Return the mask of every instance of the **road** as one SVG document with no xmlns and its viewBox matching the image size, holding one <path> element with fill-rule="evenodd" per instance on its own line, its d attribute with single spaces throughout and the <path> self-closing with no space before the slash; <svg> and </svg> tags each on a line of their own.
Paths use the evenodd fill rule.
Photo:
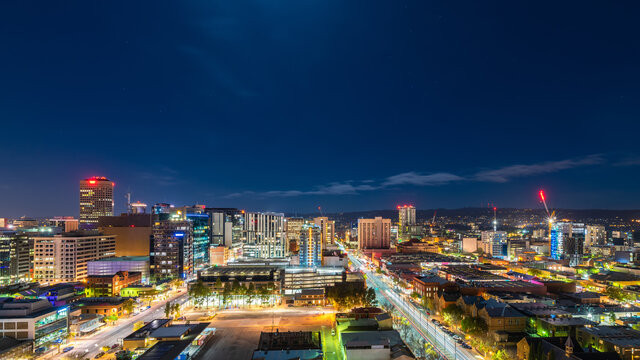
<svg viewBox="0 0 640 360">
<path fill-rule="evenodd" d="M 83 338 L 74 339 L 69 346 L 74 346 L 74 349 L 68 354 L 59 354 L 53 359 L 60 359 L 65 355 L 78 354 L 83 356 L 83 358 L 88 358 L 92 359 L 99 353 L 102 346 L 111 346 L 114 344 L 121 344 L 120 340 L 133 332 L 133 324 L 140 321 L 148 322 L 155 319 L 165 317 L 164 310 L 165 302 L 159 302 L 137 315 L 121 319 L 113 326 L 105 326 L 101 329 Z M 184 304 L 188 298 L 188 293 L 184 289 L 166 301 L 177 302 Z"/>
<path fill-rule="evenodd" d="M 348 254 L 349 258 L 354 266 L 362 271 L 366 275 L 369 287 L 373 287 L 387 302 L 393 306 L 406 317 L 416 331 L 427 341 L 432 344 L 438 353 L 444 358 L 450 360 L 474 360 L 479 357 L 468 350 L 463 348 L 456 343 L 455 340 L 430 321 L 430 317 L 422 310 L 406 299 L 405 295 L 399 293 L 382 280 L 382 275 L 371 271 L 355 256 L 350 251 Z"/>
</svg>

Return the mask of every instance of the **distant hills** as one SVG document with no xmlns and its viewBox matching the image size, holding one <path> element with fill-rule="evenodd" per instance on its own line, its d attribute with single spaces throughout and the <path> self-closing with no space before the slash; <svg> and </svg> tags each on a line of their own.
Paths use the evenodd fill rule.
<svg viewBox="0 0 640 360">
<path fill-rule="evenodd" d="M 591 209 L 555 209 L 557 214 L 557 219 L 567 219 L 575 221 L 580 221 L 592 223 L 627 223 L 634 219 L 640 219 L 640 209 L 626 210 Z M 444 218 L 448 220 L 466 220 L 471 221 L 474 219 L 489 218 L 493 218 L 493 211 L 489 208 L 471 208 L 447 209 L 418 209 L 416 212 L 417 222 L 429 221 L 433 216 L 435 211 L 437 220 Z M 389 209 L 391 210 L 375 210 L 337 213 L 327 213 L 324 215 L 342 223 L 354 222 L 361 218 L 369 218 L 377 216 L 397 220 L 398 216 L 397 210 Z M 527 219 L 544 219 L 546 216 L 544 209 L 499 208 L 497 217 L 505 219 L 507 218 L 515 220 L 516 218 Z M 306 218 L 320 216 L 318 212 L 306 214 L 299 214 L 297 215 Z M 286 216 L 293 216 L 291 213 Z"/>
</svg>

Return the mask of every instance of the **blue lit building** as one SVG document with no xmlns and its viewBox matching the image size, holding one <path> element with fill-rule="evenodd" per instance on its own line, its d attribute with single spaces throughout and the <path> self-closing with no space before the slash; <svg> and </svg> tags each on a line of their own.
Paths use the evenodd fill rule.
<svg viewBox="0 0 640 360">
<path fill-rule="evenodd" d="M 561 230 L 555 223 L 551 228 L 550 235 L 550 257 L 553 259 L 558 260 L 562 258 L 563 254 L 563 234 Z"/>
<path fill-rule="evenodd" d="M 321 234 L 321 229 L 319 226 L 310 224 L 304 224 L 300 232 L 299 252 L 300 264 L 301 267 L 317 267 L 321 266 L 322 247 Z"/>
</svg>

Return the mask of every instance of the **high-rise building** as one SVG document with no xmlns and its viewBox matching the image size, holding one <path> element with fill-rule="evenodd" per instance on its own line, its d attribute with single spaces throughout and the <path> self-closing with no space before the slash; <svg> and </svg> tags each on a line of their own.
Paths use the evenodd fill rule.
<svg viewBox="0 0 640 360">
<path fill-rule="evenodd" d="M 481 242 L 490 244 L 488 247 L 491 251 L 491 257 L 507 257 L 507 233 L 504 231 L 481 231 Z"/>
<path fill-rule="evenodd" d="M 407 226 L 416 224 L 416 208 L 412 205 L 406 205 L 402 206 L 398 206 L 399 216 L 399 227 L 404 228 Z"/>
<path fill-rule="evenodd" d="M 115 235 L 105 235 L 95 232 L 73 232 L 47 236 L 34 236 L 34 280 L 49 283 L 82 281 L 86 279 L 87 273 L 87 263 L 90 261 L 115 256 Z"/>
<path fill-rule="evenodd" d="M 162 279 L 189 278 L 194 275 L 193 246 L 193 233 L 191 221 L 183 219 L 180 215 L 172 219 L 155 221 L 152 227 L 152 246 L 150 254 L 150 268 L 151 276 L 158 280 Z"/>
<path fill-rule="evenodd" d="M 390 249 L 391 225 L 391 220 L 380 217 L 376 217 L 373 219 L 358 219 L 358 247 L 360 250 L 371 249 Z"/>
<path fill-rule="evenodd" d="M 321 266 L 322 258 L 321 260 L 323 246 L 322 242 L 321 229 L 318 225 L 312 224 L 303 225 L 300 234 L 300 251 L 299 249 L 300 266 L 305 267 L 316 267 Z"/>
<path fill-rule="evenodd" d="M 93 229 L 97 228 L 98 220 L 99 216 L 113 216 L 114 204 L 113 190 L 115 184 L 104 177 L 94 177 L 80 180 L 80 213 L 79 224 L 81 229 Z"/>
<path fill-rule="evenodd" d="M 252 258 L 282 258 L 288 256 L 288 246 L 285 227 L 284 214 L 280 213 L 272 213 L 244 212 L 244 226 L 242 240 L 242 253 L 243 257 Z"/>
<path fill-rule="evenodd" d="M 606 233 L 604 225 L 585 225 L 585 241 L 584 248 L 589 247 L 595 245 L 604 245 L 606 241 Z"/>
<path fill-rule="evenodd" d="M 313 219 L 313 223 L 319 227 L 321 232 L 321 242 L 324 249 L 328 244 L 333 244 L 335 239 L 335 221 L 327 219 L 329 217 L 317 217 Z"/>
<path fill-rule="evenodd" d="M 152 275 L 157 279 L 168 278 L 191 278 L 196 271 L 210 265 L 210 232 L 210 215 L 203 205 L 199 205 L 180 207 L 175 207 L 165 204 L 161 206 L 154 206 L 150 255 Z"/>
<path fill-rule="evenodd" d="M 34 253 L 33 240 L 29 235 L 12 231 L 0 231 L 0 285 L 8 285 L 23 282 L 30 282 L 33 278 L 33 259 Z"/>
<path fill-rule="evenodd" d="M 241 243 L 243 224 L 243 211 L 233 208 L 206 208 L 205 211 L 209 214 L 210 220 L 210 239 L 211 245 L 219 245 L 231 248 L 233 244 L 237 244 Z"/>
<path fill-rule="evenodd" d="M 554 223 L 551 229 L 550 236 L 550 257 L 555 260 L 568 258 L 571 259 L 573 264 L 577 264 L 577 260 L 584 252 L 585 237 L 586 229 L 584 223 L 568 222 L 563 221 Z"/>
<path fill-rule="evenodd" d="M 286 232 L 287 240 L 290 252 L 294 253 L 298 253 L 300 246 L 300 239 L 302 228 L 305 223 L 304 219 L 300 217 L 290 217 L 285 219 L 286 223 Z"/>
</svg>

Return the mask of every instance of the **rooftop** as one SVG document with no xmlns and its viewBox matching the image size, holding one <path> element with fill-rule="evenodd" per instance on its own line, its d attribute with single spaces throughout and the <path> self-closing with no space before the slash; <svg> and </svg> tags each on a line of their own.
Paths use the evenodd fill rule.
<svg viewBox="0 0 640 360">
<path fill-rule="evenodd" d="M 150 261 L 150 257 L 148 256 L 121 256 L 119 257 L 115 257 L 105 258 L 97 260 L 93 260 L 93 262 L 108 262 L 129 261 Z"/>
</svg>

